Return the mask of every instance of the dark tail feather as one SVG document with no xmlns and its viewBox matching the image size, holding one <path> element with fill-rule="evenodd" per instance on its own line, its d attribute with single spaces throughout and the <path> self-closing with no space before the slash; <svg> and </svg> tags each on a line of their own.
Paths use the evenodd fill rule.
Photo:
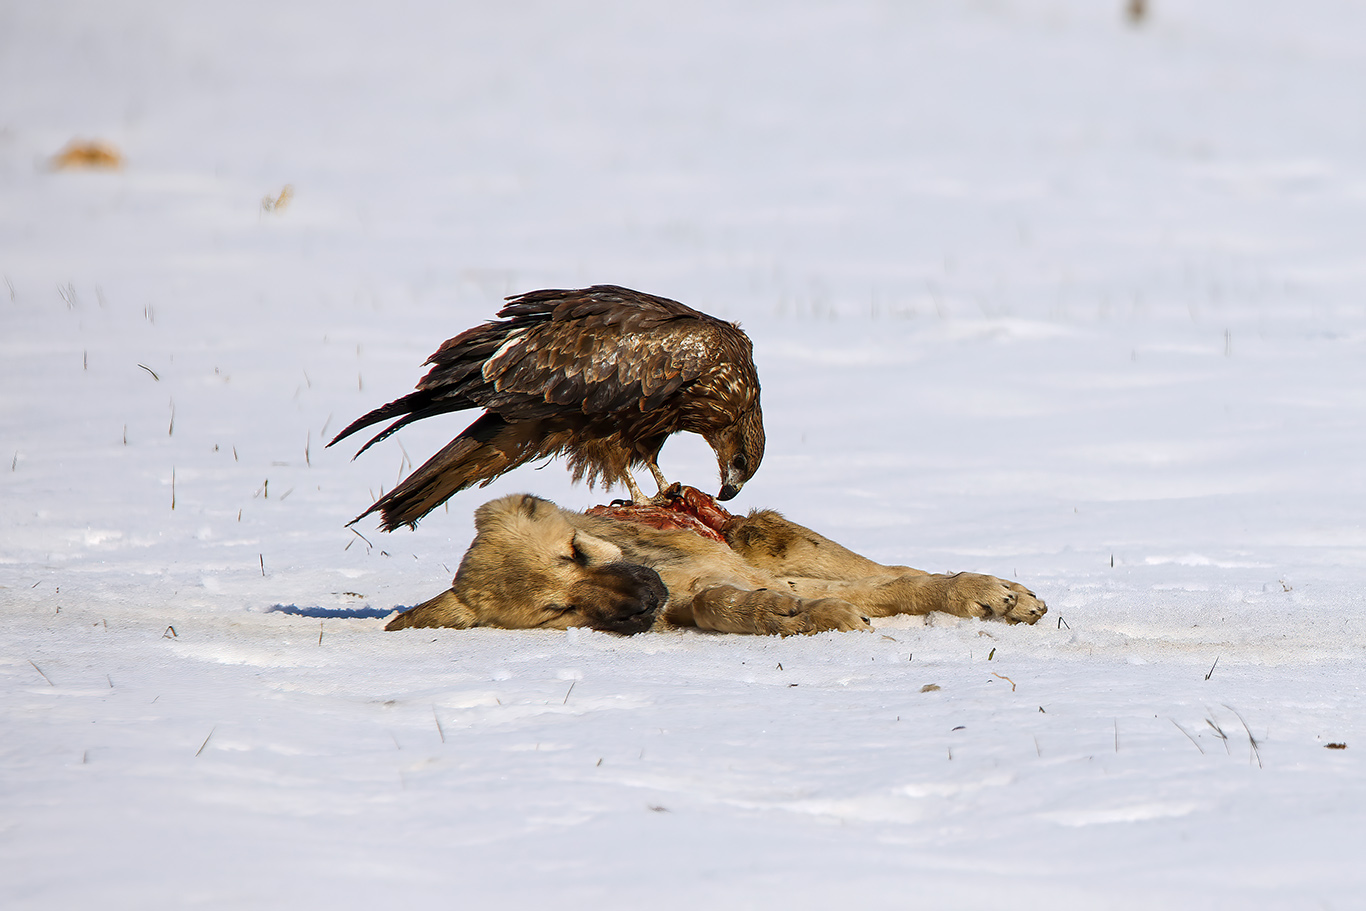
<svg viewBox="0 0 1366 911">
<path fill-rule="evenodd" d="M 476 484 L 485 485 L 501 474 L 544 453 L 542 446 L 534 445 L 541 439 L 534 422 L 509 424 L 496 414 L 486 413 L 451 442 L 353 521 L 357 521 L 376 511 L 382 514 L 381 528 L 391 532 L 401 525 L 415 526 L 417 522 L 454 494 Z"/>
<path fill-rule="evenodd" d="M 424 390 L 419 390 L 371 411 L 354 421 L 334 437 L 326 446 L 329 447 L 364 428 L 391 418 L 399 418 L 363 445 L 353 458 L 357 457 L 373 445 L 410 423 L 439 414 L 468 409 L 474 407 L 474 403 L 464 399 L 433 400 L 432 394 Z"/>
</svg>

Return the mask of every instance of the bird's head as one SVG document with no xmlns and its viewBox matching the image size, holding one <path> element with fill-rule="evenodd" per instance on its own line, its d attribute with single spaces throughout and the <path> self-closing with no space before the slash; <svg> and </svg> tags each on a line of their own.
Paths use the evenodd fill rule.
<svg viewBox="0 0 1366 911">
<path fill-rule="evenodd" d="M 723 501 L 732 499 L 757 471 L 764 455 L 765 437 L 761 409 L 757 400 L 753 406 L 744 412 L 738 420 L 709 440 L 717 456 L 722 488 L 716 497 Z"/>
</svg>

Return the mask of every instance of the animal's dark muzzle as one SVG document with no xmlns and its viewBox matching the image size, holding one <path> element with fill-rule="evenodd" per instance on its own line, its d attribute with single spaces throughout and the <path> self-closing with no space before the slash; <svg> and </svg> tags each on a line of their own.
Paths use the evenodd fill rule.
<svg viewBox="0 0 1366 911">
<path fill-rule="evenodd" d="M 668 593 L 659 575 L 652 569 L 642 565 L 620 562 L 595 568 L 590 577 L 575 584 L 571 592 L 571 603 L 588 621 L 591 628 L 628 635 L 646 631 L 653 627 L 657 614 L 667 601 Z"/>
</svg>

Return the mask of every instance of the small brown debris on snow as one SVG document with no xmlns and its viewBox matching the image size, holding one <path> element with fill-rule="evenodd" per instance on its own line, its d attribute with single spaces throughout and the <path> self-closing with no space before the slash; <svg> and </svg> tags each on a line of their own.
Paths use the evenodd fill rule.
<svg viewBox="0 0 1366 911">
<path fill-rule="evenodd" d="M 286 184 L 276 196 L 267 195 L 262 199 L 261 206 L 262 210 L 266 212 L 282 213 L 290 203 L 294 194 L 293 184 Z"/>
<path fill-rule="evenodd" d="M 99 141 L 73 140 L 59 153 L 50 160 L 51 167 L 55 170 L 82 169 L 101 169 L 114 170 L 123 167 L 124 160 L 120 152 L 110 144 Z"/>
</svg>

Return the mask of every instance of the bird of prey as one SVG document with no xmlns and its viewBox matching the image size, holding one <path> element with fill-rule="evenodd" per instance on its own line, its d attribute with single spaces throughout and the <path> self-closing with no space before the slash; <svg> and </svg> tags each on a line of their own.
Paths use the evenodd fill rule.
<svg viewBox="0 0 1366 911">
<path fill-rule="evenodd" d="M 716 453 L 721 483 L 718 499 L 732 499 L 760 466 L 765 446 L 759 383 L 750 340 L 737 325 L 710 316 L 675 301 L 608 284 L 580 290 L 540 290 L 508 298 L 498 317 L 446 341 L 426 362 L 431 368 L 412 393 L 367 413 L 340 432 L 329 446 L 372 424 L 393 420 L 356 454 L 411 422 L 447 412 L 483 408 L 483 415 L 357 519 L 379 510 L 384 530 L 412 525 L 457 492 L 476 484 L 484 486 L 500 475 L 531 460 L 565 453 L 575 481 L 625 484 L 634 503 L 647 503 L 629 470 L 642 464 L 654 477 L 661 497 L 669 485 L 656 462 L 667 437 L 683 430 L 701 435 Z"/>
</svg>

